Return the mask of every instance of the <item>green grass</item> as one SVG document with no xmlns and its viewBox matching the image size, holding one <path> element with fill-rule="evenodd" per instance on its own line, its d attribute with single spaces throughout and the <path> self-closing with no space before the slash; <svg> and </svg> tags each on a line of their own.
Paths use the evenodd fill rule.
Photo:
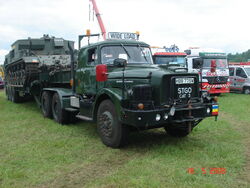
<svg viewBox="0 0 250 188">
<path fill-rule="evenodd" d="M 96 132 L 96 127 L 94 123 L 79 122 L 73 125 L 62 126 L 49 119 L 44 119 L 35 102 L 31 102 L 20 104 L 14 104 L 6 100 L 2 90 L 0 96 L 0 187 L 191 187 L 204 187 L 209 188 L 216 187 L 250 187 L 245 167 L 247 163 L 246 152 L 249 148 L 245 141 L 249 137 L 250 117 L 250 100 L 249 96 L 237 94 L 228 94 L 220 97 L 220 105 L 221 115 L 216 123 L 213 118 L 208 118 L 198 125 L 188 137 L 181 139 L 171 138 L 161 129 L 131 133 L 129 145 L 122 149 L 111 149 L 102 144 Z M 226 168 L 226 174 L 209 174 L 209 168 Z M 186 173 L 188 168 L 195 168 L 195 174 Z M 207 174 L 202 174 L 201 168 L 207 169 Z"/>
</svg>

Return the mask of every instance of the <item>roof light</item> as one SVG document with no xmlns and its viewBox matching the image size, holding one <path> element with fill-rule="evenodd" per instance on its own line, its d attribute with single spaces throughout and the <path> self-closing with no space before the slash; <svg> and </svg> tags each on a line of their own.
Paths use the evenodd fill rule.
<svg viewBox="0 0 250 188">
<path fill-rule="evenodd" d="M 86 35 L 89 36 L 91 35 L 91 33 L 90 29 L 87 29 L 86 31 Z"/>
</svg>

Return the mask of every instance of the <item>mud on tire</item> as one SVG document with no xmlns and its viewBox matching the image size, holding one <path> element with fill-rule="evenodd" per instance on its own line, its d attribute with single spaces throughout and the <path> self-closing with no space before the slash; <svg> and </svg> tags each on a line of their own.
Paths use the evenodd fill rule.
<svg viewBox="0 0 250 188">
<path fill-rule="evenodd" d="M 45 91 L 42 93 L 41 100 L 41 106 L 42 112 L 44 117 L 51 118 L 52 118 L 52 97 L 50 93 L 51 92 Z"/>
<path fill-rule="evenodd" d="M 55 121 L 61 124 L 67 124 L 69 119 L 68 117 L 68 113 L 63 109 L 62 108 L 60 98 L 58 94 L 56 92 L 53 96 L 52 101 L 52 114 Z"/>
<path fill-rule="evenodd" d="M 123 146 L 127 144 L 129 131 L 127 126 L 124 125 L 119 122 L 116 110 L 114 105 L 111 100 L 103 100 L 99 106 L 97 114 L 97 129 L 98 133 L 100 136 L 103 143 L 108 146 L 114 148 L 118 148 Z"/>
</svg>

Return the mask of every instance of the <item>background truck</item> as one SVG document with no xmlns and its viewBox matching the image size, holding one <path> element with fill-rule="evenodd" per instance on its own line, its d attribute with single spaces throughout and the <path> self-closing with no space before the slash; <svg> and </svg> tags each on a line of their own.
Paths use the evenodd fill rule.
<svg viewBox="0 0 250 188">
<path fill-rule="evenodd" d="M 162 65 L 174 66 L 178 66 L 182 68 L 187 68 L 186 57 L 186 53 L 182 52 L 157 52 L 153 54 L 153 59 L 155 64 Z"/>
<path fill-rule="evenodd" d="M 217 95 L 223 93 L 228 93 L 229 91 L 229 71 L 227 59 L 227 55 L 225 53 L 219 52 L 213 52 L 216 50 L 211 50 L 196 48 L 191 48 L 187 50 L 184 51 L 187 53 L 187 63 L 189 72 L 197 72 L 200 74 L 200 78 L 201 86 L 202 91 L 206 91 L 210 93 L 210 94 L 214 94 Z"/>
<path fill-rule="evenodd" d="M 33 96 L 41 109 L 44 116 L 50 118 L 61 124 L 65 124 L 71 122 L 76 117 L 80 119 L 97 122 L 97 130 L 103 143 L 108 146 L 116 148 L 127 143 L 129 131 L 134 130 L 141 130 L 162 127 L 172 136 L 182 137 L 188 135 L 195 126 L 202 120 L 207 117 L 218 115 L 218 106 L 216 98 L 212 98 L 200 92 L 199 85 L 199 77 L 197 73 L 189 73 L 184 70 L 176 72 L 174 68 L 163 68 L 155 66 L 153 63 L 151 52 L 148 44 L 134 40 L 107 40 L 88 45 L 81 48 L 78 54 L 74 53 L 73 42 L 59 38 L 45 36 L 39 39 L 30 39 L 16 41 L 12 46 L 13 48 L 7 56 L 4 64 L 6 77 L 6 94 L 8 99 L 14 102 L 19 102 L 23 100 L 25 96 Z"/>
<path fill-rule="evenodd" d="M 230 91 L 235 92 L 240 92 L 246 94 L 250 94 L 250 62 L 238 62 L 240 63 L 234 62 L 236 63 L 230 62 L 229 65 L 230 84 Z"/>
</svg>

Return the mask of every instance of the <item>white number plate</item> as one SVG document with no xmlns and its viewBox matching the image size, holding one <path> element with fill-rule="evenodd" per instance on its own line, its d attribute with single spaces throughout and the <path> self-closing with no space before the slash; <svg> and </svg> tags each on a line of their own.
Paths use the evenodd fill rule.
<svg viewBox="0 0 250 188">
<path fill-rule="evenodd" d="M 179 85 L 180 84 L 193 84 L 194 82 L 194 78 L 176 78 L 175 81 L 175 83 Z"/>
</svg>

